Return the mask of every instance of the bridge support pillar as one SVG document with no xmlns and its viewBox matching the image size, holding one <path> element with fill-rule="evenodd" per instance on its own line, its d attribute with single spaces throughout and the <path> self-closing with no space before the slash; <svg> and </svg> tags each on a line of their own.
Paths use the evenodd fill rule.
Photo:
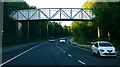
<svg viewBox="0 0 120 67">
<path fill-rule="evenodd" d="M 27 22 L 27 38 L 29 41 L 29 22 Z"/>
<path fill-rule="evenodd" d="M 27 41 L 29 40 L 29 22 L 22 22 L 22 40 Z"/>
</svg>

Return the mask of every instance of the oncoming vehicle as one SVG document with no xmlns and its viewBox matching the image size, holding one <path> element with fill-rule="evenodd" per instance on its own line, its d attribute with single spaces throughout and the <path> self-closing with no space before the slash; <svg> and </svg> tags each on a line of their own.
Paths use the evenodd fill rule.
<svg viewBox="0 0 120 67">
<path fill-rule="evenodd" d="M 55 42 L 55 38 L 54 37 L 50 37 L 49 40 L 49 42 Z"/>
<path fill-rule="evenodd" d="M 61 43 L 65 43 L 66 39 L 65 41 L 65 38 L 61 38 L 60 41 Z"/>
<path fill-rule="evenodd" d="M 92 54 L 94 54 L 95 53 L 99 55 L 97 56 L 112 56 L 116 57 L 117 53 L 116 48 L 115 50 L 115 46 L 114 48 L 113 46 L 110 42 L 104 41 L 97 41 L 96 43 L 95 41 L 92 47 Z"/>
</svg>

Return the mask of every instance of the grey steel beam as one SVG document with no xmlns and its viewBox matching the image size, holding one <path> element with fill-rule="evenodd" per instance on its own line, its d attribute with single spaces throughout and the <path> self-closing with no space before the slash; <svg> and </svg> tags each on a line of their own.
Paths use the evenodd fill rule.
<svg viewBox="0 0 120 67">
<path fill-rule="evenodd" d="M 67 21 L 71 20 L 69 21 L 74 20 L 82 20 L 80 21 L 84 20 L 88 20 L 86 21 L 91 20 L 95 17 L 93 17 L 93 13 L 89 10 L 88 9 L 76 8 L 42 8 L 40 9 L 33 9 L 20 10 L 16 10 L 16 11 L 12 13 L 11 17 L 18 21 L 21 21 L 19 20 L 23 21 L 32 20 L 30 21 L 35 20 L 41 20 L 39 21 L 44 20 L 49 20 L 50 21 L 55 20 L 59 21 L 60 20 L 69 20 Z M 88 12 L 84 11 L 87 10 L 88 10 Z M 31 12 L 29 11 L 31 10 Z M 70 13 L 67 13 L 68 12 Z"/>
</svg>

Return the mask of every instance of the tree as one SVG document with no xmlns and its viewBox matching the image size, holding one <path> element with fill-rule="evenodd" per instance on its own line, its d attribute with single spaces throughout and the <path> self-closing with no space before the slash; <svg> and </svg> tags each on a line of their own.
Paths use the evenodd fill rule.
<svg viewBox="0 0 120 67">
<path fill-rule="evenodd" d="M 75 37 L 75 39 L 77 42 L 86 41 L 92 41 L 94 37 L 95 39 L 95 37 L 97 37 L 92 35 L 96 34 L 94 29 L 93 26 L 92 22 L 87 22 L 83 21 L 85 22 L 81 21 L 76 21 L 72 22 L 72 31 Z"/>
<path fill-rule="evenodd" d="M 92 10 L 92 11 L 95 15 L 95 17 L 93 21 L 94 22 L 94 26 L 97 30 L 97 27 L 100 27 L 101 31 L 101 34 L 103 39 L 107 39 L 108 35 L 108 31 L 109 32 L 112 40 L 119 40 L 120 34 L 119 27 L 120 29 L 119 23 L 120 25 L 120 18 L 119 20 L 120 16 L 120 2 L 95 2 L 91 4 L 90 5 L 91 1 L 90 3 L 88 2 L 89 0 L 82 6 L 87 8 L 88 8 L 88 7 Z M 93 7 L 90 7 L 88 6 L 92 6 Z"/>
<path fill-rule="evenodd" d="M 66 25 L 62 27 L 61 22 L 57 23 L 58 22 L 49 22 L 48 28 L 49 32 L 47 33 L 49 33 L 49 37 L 53 36 L 56 37 L 63 37 L 68 36 L 72 33 L 69 31 L 69 29 Z"/>
<path fill-rule="evenodd" d="M 30 7 L 26 2 L 4 2 L 4 11 L 2 12 L 4 12 L 3 16 L 4 14 L 3 19 L 3 32 L 4 30 L 3 35 L 3 42 L 2 40 L 3 44 L 9 44 L 18 43 L 19 41 L 19 37 L 17 32 L 19 31 L 17 30 L 18 28 L 16 20 L 15 22 L 14 19 L 10 17 L 11 13 L 15 10 L 22 9 L 27 9 L 32 8 L 34 7 Z"/>
<path fill-rule="evenodd" d="M 118 36 L 120 36 L 119 33 L 120 35 L 119 29 L 118 31 L 119 27 L 118 25 L 120 24 L 119 22 L 119 18 L 118 20 L 120 14 L 119 10 L 118 6 L 119 8 L 119 3 L 115 2 L 100 2 L 102 3 L 96 2 L 93 7 L 92 10 L 96 16 L 94 20 L 96 28 L 98 25 L 102 30 L 103 37 L 106 37 L 107 39 L 107 33 L 110 32 L 112 39 L 115 40 L 119 39 Z"/>
</svg>

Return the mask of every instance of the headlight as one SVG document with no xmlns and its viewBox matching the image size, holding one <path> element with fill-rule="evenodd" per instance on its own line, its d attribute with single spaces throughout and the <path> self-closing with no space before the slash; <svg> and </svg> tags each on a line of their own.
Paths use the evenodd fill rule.
<svg viewBox="0 0 120 67">
<path fill-rule="evenodd" d="M 104 50 L 102 49 L 99 50 L 102 52 L 104 52 Z"/>
</svg>

